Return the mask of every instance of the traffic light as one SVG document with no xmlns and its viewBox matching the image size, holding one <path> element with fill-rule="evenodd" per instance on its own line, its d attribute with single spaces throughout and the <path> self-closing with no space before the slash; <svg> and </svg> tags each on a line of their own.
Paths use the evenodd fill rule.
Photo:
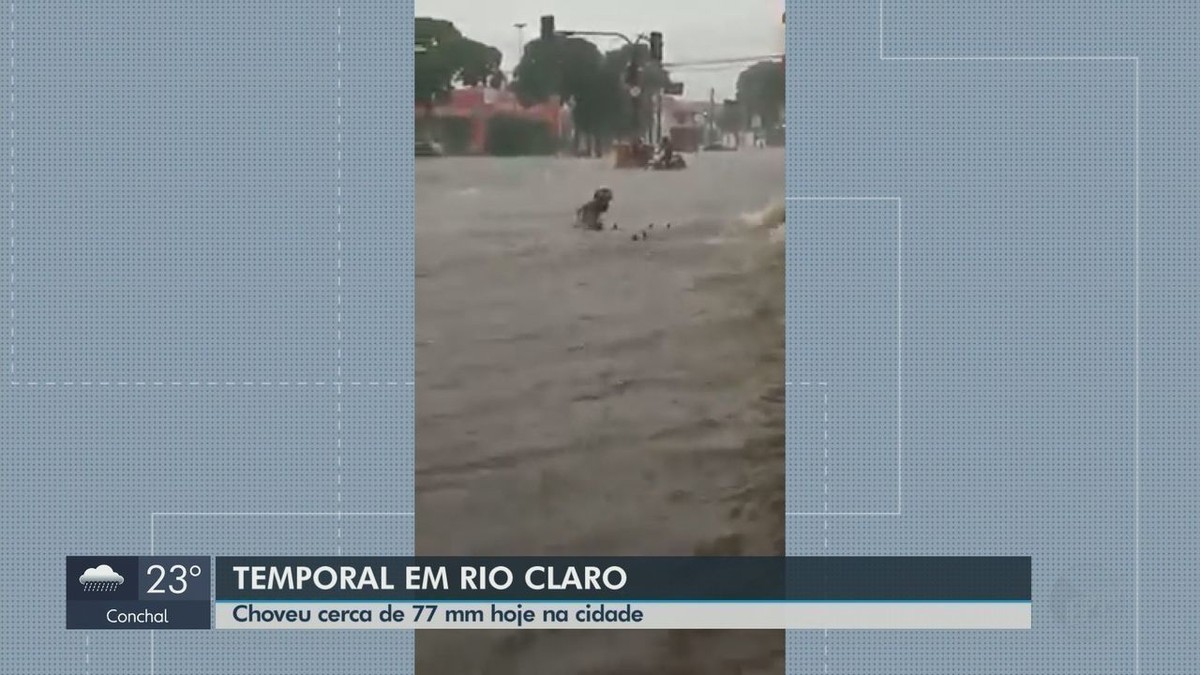
<svg viewBox="0 0 1200 675">
<path fill-rule="evenodd" d="M 625 81 L 629 87 L 634 87 L 639 85 L 640 81 L 640 60 L 638 51 L 635 49 L 630 52 L 630 60 L 626 68 Z"/>
<path fill-rule="evenodd" d="M 625 80 L 626 84 L 631 87 L 638 86 L 640 79 L 640 71 L 639 66 L 636 60 L 631 60 L 626 69 Z"/>
<path fill-rule="evenodd" d="M 663 58 L 663 37 L 661 32 L 650 32 L 650 55 L 653 60 L 661 62 Z"/>
<path fill-rule="evenodd" d="M 552 15 L 545 15 L 541 17 L 541 29 L 540 36 L 542 40 L 551 40 L 555 34 L 555 17 Z"/>
</svg>

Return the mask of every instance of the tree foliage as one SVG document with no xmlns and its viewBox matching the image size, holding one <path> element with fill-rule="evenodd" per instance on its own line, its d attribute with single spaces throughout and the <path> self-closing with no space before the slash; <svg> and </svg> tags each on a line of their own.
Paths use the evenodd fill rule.
<svg viewBox="0 0 1200 675">
<path fill-rule="evenodd" d="M 721 107 L 717 115 L 715 122 L 716 126 L 722 131 L 728 133 L 736 133 L 744 130 L 747 124 L 742 107 L 737 101 L 727 101 Z"/>
<path fill-rule="evenodd" d="M 628 134 L 638 127 L 644 129 L 649 122 L 654 96 L 670 82 L 669 74 L 650 59 L 648 46 L 644 44 L 628 45 L 603 53 L 590 41 L 576 37 L 557 37 L 550 40 L 537 39 L 528 44 L 514 73 L 514 88 L 522 103 L 527 106 L 543 102 L 556 95 L 573 105 L 573 120 L 578 131 L 596 138 L 604 139 Z M 634 107 L 625 78 L 629 62 L 636 52 L 641 65 L 641 92 L 637 102 L 639 117 L 635 125 Z"/>
<path fill-rule="evenodd" d="M 658 63 L 651 60 L 649 46 L 643 43 L 632 45 L 626 45 L 605 54 L 605 69 L 607 76 L 614 82 L 619 93 L 616 97 L 614 103 L 615 108 L 611 111 L 612 126 L 619 134 L 629 134 L 635 130 L 634 101 L 629 95 L 628 86 L 625 81 L 627 69 L 632 59 L 636 57 L 640 66 L 639 96 L 636 100 L 637 110 L 637 127 L 644 130 L 653 123 L 654 103 L 656 98 L 672 81 L 669 73 Z"/>
<path fill-rule="evenodd" d="M 474 86 L 482 84 L 495 84 L 496 80 L 503 77 L 500 69 L 502 53 L 494 47 L 467 38 L 449 21 L 425 17 L 415 19 L 416 43 L 425 50 L 415 54 L 415 98 L 418 103 L 429 106 L 441 100 L 457 85 Z"/>
<path fill-rule="evenodd" d="M 745 117 L 759 116 L 764 127 L 774 127 L 780 123 L 782 111 L 786 101 L 786 83 L 784 65 L 782 61 L 761 61 L 740 72 L 737 82 L 737 99 Z"/>
<path fill-rule="evenodd" d="M 595 89 L 599 78 L 603 59 L 599 49 L 589 41 L 578 38 L 557 38 L 550 40 L 535 39 L 526 45 L 522 57 L 515 70 L 513 88 L 524 106 L 543 102 L 556 95 L 565 100 L 577 98 Z"/>
<path fill-rule="evenodd" d="M 490 155 L 503 156 L 548 155 L 554 153 L 557 147 L 557 140 L 550 128 L 540 121 L 504 115 L 496 115 L 488 120 L 487 151 Z"/>
</svg>

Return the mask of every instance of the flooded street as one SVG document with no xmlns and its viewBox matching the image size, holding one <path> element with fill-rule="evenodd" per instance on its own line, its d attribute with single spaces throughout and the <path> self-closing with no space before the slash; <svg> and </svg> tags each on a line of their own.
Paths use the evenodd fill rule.
<svg viewBox="0 0 1200 675">
<path fill-rule="evenodd" d="M 422 555 L 610 555 L 783 554 L 783 438 L 783 259 L 781 242 L 749 215 L 783 198 L 785 154 L 779 149 L 692 155 L 688 170 L 677 172 L 615 171 L 610 160 L 454 158 L 417 160 L 417 551 Z M 589 631 L 419 631 L 417 672 L 586 674 L 617 673 L 783 673 L 783 632 Z M 616 193 L 604 233 L 572 228 L 574 210 L 602 185 Z"/>
</svg>

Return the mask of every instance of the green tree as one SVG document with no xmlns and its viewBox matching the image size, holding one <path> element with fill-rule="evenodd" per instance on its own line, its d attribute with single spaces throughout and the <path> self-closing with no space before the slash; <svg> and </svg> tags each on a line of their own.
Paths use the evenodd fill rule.
<svg viewBox="0 0 1200 675">
<path fill-rule="evenodd" d="M 784 65 L 782 61 L 763 61 L 749 67 L 740 73 L 737 82 L 737 98 L 746 119 L 758 115 L 764 127 L 769 128 L 777 126 L 780 122 L 786 99 L 786 85 Z"/>
<path fill-rule="evenodd" d="M 746 124 L 741 105 L 736 101 L 726 100 L 718 110 L 715 122 L 716 126 L 722 131 L 728 133 L 736 133 L 744 130 Z"/>
<path fill-rule="evenodd" d="M 630 133 L 637 127 L 644 131 L 651 121 L 654 96 L 670 81 L 669 75 L 657 64 L 650 61 L 648 46 L 643 44 L 625 46 L 602 54 L 593 42 L 577 37 L 558 37 L 548 41 L 539 39 L 528 43 L 514 74 L 514 89 L 524 105 L 542 102 L 555 95 L 573 104 L 573 119 L 577 135 L 576 149 L 581 135 L 594 146 Z M 636 125 L 633 104 L 625 80 L 626 69 L 635 51 L 643 65 Z"/>
<path fill-rule="evenodd" d="M 473 86 L 492 83 L 503 78 L 500 67 L 503 54 L 496 48 L 467 38 L 449 21 L 425 17 L 415 19 L 416 44 L 424 50 L 415 54 L 414 86 L 416 102 L 421 105 L 431 107 L 444 98 L 457 85 Z"/>
<path fill-rule="evenodd" d="M 611 130 L 618 135 L 626 135 L 652 128 L 654 121 L 656 99 L 672 82 L 669 72 L 650 58 L 649 46 L 643 43 L 624 45 L 605 54 L 605 70 L 614 87 L 613 110 L 611 114 Z M 640 65 L 639 95 L 636 100 L 637 110 L 637 122 L 635 130 L 634 103 L 625 80 L 628 67 L 635 55 Z"/>
<path fill-rule="evenodd" d="M 537 39 L 527 44 L 521 59 L 514 72 L 513 88 L 522 104 L 528 106 L 544 102 L 555 96 L 573 104 L 573 120 L 577 137 L 581 134 L 593 139 L 603 131 L 604 121 L 611 114 L 606 107 L 612 96 L 612 83 L 603 70 L 603 56 L 595 44 L 580 38 L 555 38 L 550 40 Z"/>
<path fill-rule="evenodd" d="M 746 129 L 748 122 L 743 107 L 738 101 L 727 99 L 717 108 L 713 122 L 718 131 L 724 134 L 734 134 L 734 147 L 740 147 L 741 139 L 741 133 Z M 709 140 L 712 142 L 721 140 L 721 138 Z"/>
<path fill-rule="evenodd" d="M 556 95 L 568 100 L 594 88 L 596 78 L 601 70 L 602 55 L 593 43 L 580 38 L 555 38 L 550 40 L 535 39 L 526 45 L 520 61 L 515 69 L 513 87 L 522 104 L 528 106 L 547 101 Z"/>
<path fill-rule="evenodd" d="M 503 115 L 498 115 L 490 118 L 488 123 L 487 152 L 495 156 L 516 156 L 553 154 L 557 147 L 557 140 L 551 130 L 541 121 Z"/>
</svg>

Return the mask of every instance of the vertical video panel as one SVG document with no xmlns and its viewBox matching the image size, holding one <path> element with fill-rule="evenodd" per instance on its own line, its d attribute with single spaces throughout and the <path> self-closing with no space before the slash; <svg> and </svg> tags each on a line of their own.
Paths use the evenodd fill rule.
<svg viewBox="0 0 1200 675">
<path fill-rule="evenodd" d="M 416 192 L 416 550 L 419 555 L 782 555 L 784 546 L 784 115 L 783 2 L 704 3 L 561 0 L 545 5 L 416 0 L 414 49 Z M 773 632 L 548 631 L 544 632 L 422 631 L 417 638 L 417 672 L 654 673 L 784 672 L 784 635 Z"/>
</svg>

